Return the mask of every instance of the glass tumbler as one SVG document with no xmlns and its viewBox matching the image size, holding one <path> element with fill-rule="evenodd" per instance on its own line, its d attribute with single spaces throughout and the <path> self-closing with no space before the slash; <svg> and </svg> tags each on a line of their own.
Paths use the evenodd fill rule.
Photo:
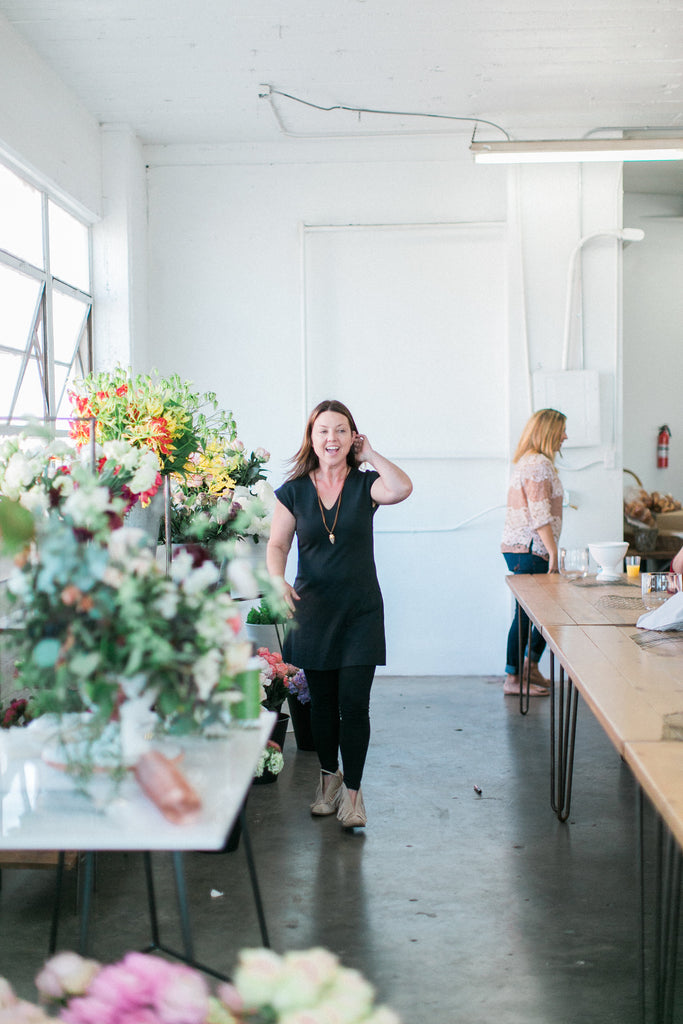
<svg viewBox="0 0 683 1024">
<path fill-rule="evenodd" d="M 654 610 L 676 593 L 683 589 L 683 575 L 669 572 L 657 572 L 649 573 L 641 573 L 641 591 L 643 603 L 648 610 Z"/>
<path fill-rule="evenodd" d="M 580 548 L 572 549 L 560 548 L 559 572 L 568 579 L 576 579 L 587 576 L 589 569 L 589 553 L 588 548 Z"/>
</svg>

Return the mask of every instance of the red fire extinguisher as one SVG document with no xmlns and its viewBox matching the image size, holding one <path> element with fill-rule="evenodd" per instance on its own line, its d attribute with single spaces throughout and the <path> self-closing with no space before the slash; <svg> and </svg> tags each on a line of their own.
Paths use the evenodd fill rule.
<svg viewBox="0 0 683 1024">
<path fill-rule="evenodd" d="M 665 425 L 660 428 L 657 441 L 657 468 L 668 468 L 669 464 L 669 445 L 671 436 L 671 432 L 668 426 Z"/>
</svg>

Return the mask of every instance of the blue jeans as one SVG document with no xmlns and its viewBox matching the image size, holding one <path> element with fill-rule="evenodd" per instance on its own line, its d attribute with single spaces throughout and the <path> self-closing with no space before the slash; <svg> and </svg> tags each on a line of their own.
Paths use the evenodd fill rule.
<svg viewBox="0 0 683 1024">
<path fill-rule="evenodd" d="M 515 614 L 509 632 L 507 641 L 506 674 L 518 674 L 526 649 L 529 624 L 529 620 L 525 612 L 516 603 Z M 523 553 L 504 553 L 504 557 L 510 571 L 514 574 L 544 574 L 548 572 L 549 562 L 541 557 L 530 552 Z M 546 641 L 537 629 L 533 626 L 529 651 L 529 657 L 532 662 L 538 662 L 545 649 Z M 521 622 L 523 648 L 520 658 L 519 641 L 519 622 L 521 615 Z"/>
</svg>

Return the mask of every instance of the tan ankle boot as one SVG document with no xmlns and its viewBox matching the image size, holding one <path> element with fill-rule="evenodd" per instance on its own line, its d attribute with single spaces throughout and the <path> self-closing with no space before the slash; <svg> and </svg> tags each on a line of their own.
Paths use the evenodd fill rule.
<svg viewBox="0 0 683 1024">
<path fill-rule="evenodd" d="M 346 785 L 342 785 L 342 794 L 337 814 L 337 818 L 345 828 L 364 827 L 367 822 L 367 818 L 361 788 L 358 789 L 356 798 L 355 807 Z"/>
<path fill-rule="evenodd" d="M 319 780 L 315 795 L 314 801 L 311 805 L 311 814 L 318 816 L 331 815 L 336 811 L 341 799 L 343 782 L 343 774 L 339 768 L 334 775 L 320 770 Z M 324 784 L 325 778 L 330 780 L 325 789 Z"/>
</svg>

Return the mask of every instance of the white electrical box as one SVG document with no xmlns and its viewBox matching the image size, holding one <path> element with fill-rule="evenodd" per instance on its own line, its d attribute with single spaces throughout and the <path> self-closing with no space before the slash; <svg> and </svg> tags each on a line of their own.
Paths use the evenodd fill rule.
<svg viewBox="0 0 683 1024">
<path fill-rule="evenodd" d="M 598 371 L 580 370 L 569 370 L 552 372 L 540 371 L 533 374 L 534 409 L 553 408 L 565 414 L 567 418 L 567 431 L 568 439 L 564 444 L 564 448 L 592 447 L 601 445 L 601 421 L 599 375 Z"/>
</svg>

